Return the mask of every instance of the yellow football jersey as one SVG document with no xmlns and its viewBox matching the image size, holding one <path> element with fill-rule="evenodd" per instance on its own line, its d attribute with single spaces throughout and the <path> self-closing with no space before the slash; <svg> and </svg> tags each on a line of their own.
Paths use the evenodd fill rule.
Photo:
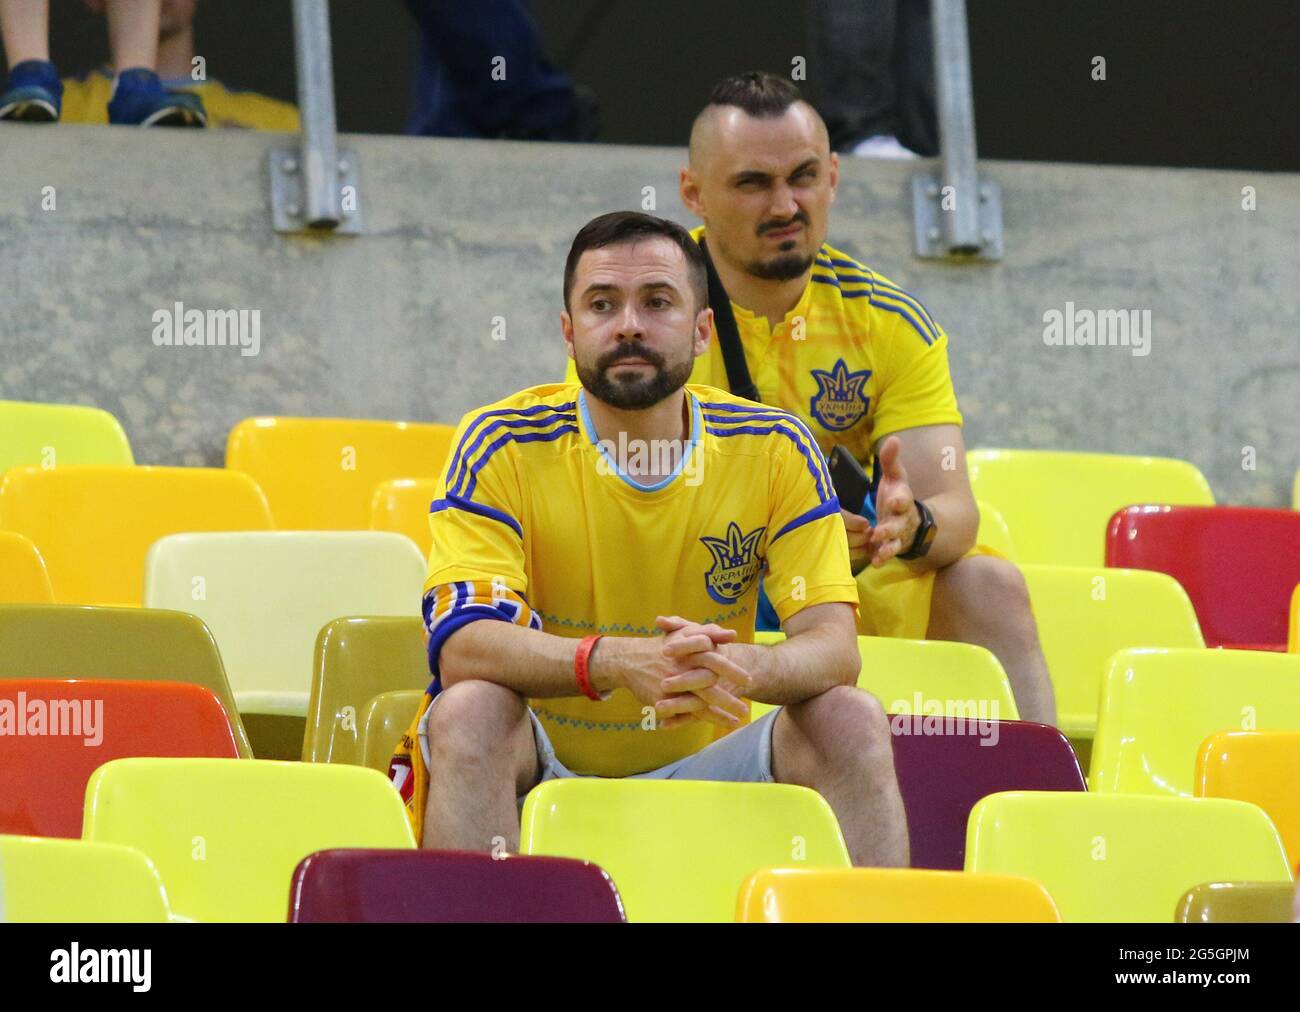
<svg viewBox="0 0 1300 1012">
<path fill-rule="evenodd" d="M 708 387 L 688 386 L 691 440 L 672 474 L 650 487 L 633 482 L 617 466 L 632 448 L 597 443 L 581 385 L 555 384 L 531 388 L 464 416 L 431 508 L 432 546 L 423 604 L 436 691 L 439 650 L 449 635 L 471 620 L 498 619 L 564 636 L 657 636 L 656 615 L 675 615 L 736 630 L 740 642 L 752 642 L 760 577 L 783 620 L 807 607 L 827 602 L 857 603 L 839 508 L 823 458 L 806 427 L 792 415 Z M 713 725 L 696 722 L 669 730 L 654 730 L 639 701 L 622 689 L 601 703 L 579 696 L 575 682 L 573 697 L 530 700 L 563 763 L 576 773 L 621 776 L 655 769 L 706 747 L 715 737 Z M 407 757 L 416 748 L 414 726 L 402 743 Z M 412 816 L 424 811 L 421 798 L 412 804 Z"/>
<path fill-rule="evenodd" d="M 178 81 L 164 80 L 164 86 L 198 95 L 203 101 L 210 128 L 236 128 L 295 133 L 299 128 L 299 118 L 296 106 L 249 91 L 231 91 L 217 80 L 195 81 L 185 79 Z M 77 78 L 65 78 L 61 122 L 75 124 L 108 124 L 107 105 L 112 94 L 113 74 L 101 68 Z"/>
</svg>

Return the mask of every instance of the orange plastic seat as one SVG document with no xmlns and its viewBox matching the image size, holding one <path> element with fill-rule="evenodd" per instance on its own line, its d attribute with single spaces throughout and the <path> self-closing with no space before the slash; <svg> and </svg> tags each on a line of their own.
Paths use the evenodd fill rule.
<svg viewBox="0 0 1300 1012">
<path fill-rule="evenodd" d="M 95 769 L 111 759 L 144 756 L 238 758 L 234 731 L 221 704 L 211 690 L 185 683 L 85 680 L 0 680 L 0 806 L 0 834 L 80 838 L 86 786 Z"/>
<path fill-rule="evenodd" d="M 0 603 L 52 603 L 55 598 L 43 558 L 34 543 L 24 535 L 0 530 Z"/>
<path fill-rule="evenodd" d="M 1300 731 L 1231 731 L 1212 734 L 1202 744 L 1197 755 L 1195 777 L 1196 796 L 1236 799 L 1256 804 L 1269 815 L 1282 838 L 1292 869 L 1300 865 Z"/>
<path fill-rule="evenodd" d="M 375 490 L 371 502 L 370 529 L 405 534 L 417 543 L 426 558 L 431 550 L 431 533 L 429 527 L 429 511 L 435 494 L 436 478 L 423 479 L 398 479 L 381 483 Z"/>
<path fill-rule="evenodd" d="M 71 466 L 48 470 L 28 466 L 9 470 L 0 481 L 0 529 L 23 533 L 39 548 L 60 602 L 76 604 L 140 605 L 142 597 L 145 555 L 153 542 L 168 534 L 186 532 L 268 530 L 273 526 L 265 495 L 248 475 L 211 468 Z"/>
</svg>

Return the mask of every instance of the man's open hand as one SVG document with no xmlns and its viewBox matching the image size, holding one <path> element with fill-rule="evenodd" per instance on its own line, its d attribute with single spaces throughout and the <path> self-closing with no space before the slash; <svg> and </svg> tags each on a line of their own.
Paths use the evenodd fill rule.
<svg viewBox="0 0 1300 1012">
<path fill-rule="evenodd" d="M 892 435 L 882 443 L 878 455 L 881 476 L 876 495 L 877 522 L 868 539 L 872 565 L 879 567 L 911 546 L 920 525 L 920 519 L 906 473 L 900 459 L 901 441 Z"/>
</svg>

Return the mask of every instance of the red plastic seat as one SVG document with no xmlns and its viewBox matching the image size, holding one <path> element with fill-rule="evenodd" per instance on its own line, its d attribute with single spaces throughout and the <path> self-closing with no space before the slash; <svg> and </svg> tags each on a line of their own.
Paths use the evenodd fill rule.
<svg viewBox="0 0 1300 1012">
<path fill-rule="evenodd" d="M 127 757 L 239 757 L 233 729 L 219 700 L 210 690 L 193 684 L 131 681 L 69 680 L 0 680 L 0 826 L 0 834 L 80 838 L 87 783 L 94 770 L 110 760 Z"/>
<path fill-rule="evenodd" d="M 1285 650 L 1290 596 L 1300 580 L 1300 511 L 1238 507 L 1131 506 L 1114 514 L 1108 527 L 1106 566 L 1155 570 L 1175 577 L 1193 602 L 1207 646 L 1246 649 Z"/>
<path fill-rule="evenodd" d="M 890 716 L 895 768 L 907 816 L 913 868 L 961 870 L 964 866 L 968 816 L 976 803 L 986 795 L 1004 791 L 1038 790 L 1051 791 L 1086 791 L 1086 782 L 1076 754 L 1064 735 L 1057 728 L 1032 722 L 929 718 Z M 945 733 L 933 733 L 933 726 L 943 728 Z"/>
<path fill-rule="evenodd" d="M 290 893 L 289 921 L 299 923 L 461 923 L 508 922 L 523 923 L 622 922 L 625 918 L 620 897 L 610 877 L 596 864 L 567 858 L 520 856 L 496 858 L 489 854 L 459 851 L 416 851 L 342 849 L 320 851 L 305 858 L 294 871 Z"/>
</svg>

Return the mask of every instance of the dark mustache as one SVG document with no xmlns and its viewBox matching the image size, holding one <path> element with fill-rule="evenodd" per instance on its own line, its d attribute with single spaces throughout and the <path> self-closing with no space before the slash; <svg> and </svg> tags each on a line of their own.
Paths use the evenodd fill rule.
<svg viewBox="0 0 1300 1012">
<path fill-rule="evenodd" d="M 599 367 L 602 371 L 620 360 L 634 358 L 643 359 L 657 368 L 661 368 L 665 365 L 662 356 L 640 344 L 629 344 L 620 346 L 605 354 L 599 361 Z"/>
<path fill-rule="evenodd" d="M 809 224 L 809 219 L 805 212 L 800 211 L 793 217 L 789 220 L 784 222 L 768 222 L 759 226 L 756 234 L 760 236 L 770 231 L 786 229 L 797 223 L 805 226 Z"/>
</svg>

